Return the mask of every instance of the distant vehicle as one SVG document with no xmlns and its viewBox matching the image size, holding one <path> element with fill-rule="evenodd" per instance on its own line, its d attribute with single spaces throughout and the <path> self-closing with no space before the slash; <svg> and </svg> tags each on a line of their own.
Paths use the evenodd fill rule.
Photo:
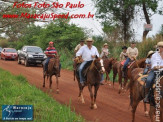
<svg viewBox="0 0 163 122">
<path fill-rule="evenodd" d="M 47 58 L 45 54 L 43 52 L 41 48 L 37 46 L 25 46 L 20 50 L 18 50 L 18 64 L 24 63 L 26 67 L 30 65 L 31 64 L 35 64 L 35 65 L 39 64 L 43 64 L 41 63 Z"/>
<path fill-rule="evenodd" d="M 1 55 L 2 48 L 0 46 L 0 53 Z"/>
<path fill-rule="evenodd" d="M 3 48 L 1 52 L 0 58 L 5 60 L 8 59 L 12 59 L 16 60 L 17 58 L 17 50 L 13 48 Z"/>
</svg>

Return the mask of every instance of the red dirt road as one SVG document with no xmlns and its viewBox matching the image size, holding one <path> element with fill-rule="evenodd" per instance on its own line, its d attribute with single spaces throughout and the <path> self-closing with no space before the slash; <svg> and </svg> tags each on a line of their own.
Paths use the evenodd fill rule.
<svg viewBox="0 0 163 122">
<path fill-rule="evenodd" d="M 56 88 L 55 77 L 53 77 L 53 82 L 52 87 L 53 91 L 49 93 L 49 84 L 47 80 L 46 82 L 46 86 L 44 89 L 42 86 L 43 81 L 42 68 L 40 67 L 26 67 L 23 65 L 18 65 L 16 61 L 6 61 L 0 60 L 0 68 L 10 71 L 12 74 L 16 75 L 21 74 L 25 76 L 28 80 L 30 84 L 34 85 L 38 88 L 49 94 L 56 100 L 62 104 L 68 104 L 71 99 L 71 103 L 72 107 L 74 107 L 76 112 L 82 115 L 85 119 L 89 121 L 104 122 L 131 122 L 131 112 L 129 108 L 129 99 L 128 95 L 130 94 L 125 94 L 123 93 L 119 95 L 118 92 L 118 84 L 115 84 L 115 89 L 112 88 L 112 86 L 104 85 L 105 86 L 100 86 L 100 88 L 98 92 L 97 101 L 96 103 L 98 108 L 96 110 L 92 110 L 89 108 L 90 104 L 90 98 L 89 94 L 88 89 L 86 86 L 84 90 L 85 105 L 80 102 L 78 102 L 78 86 L 77 81 L 73 82 L 73 72 L 66 70 L 62 70 L 61 74 L 61 78 L 59 78 L 59 87 L 60 93 L 56 95 Z M 147 121 L 145 122 L 150 122 L 150 121 L 149 117 L 145 117 L 144 114 L 143 106 L 142 101 L 137 108 L 136 117 L 136 122 L 142 122 Z"/>
</svg>

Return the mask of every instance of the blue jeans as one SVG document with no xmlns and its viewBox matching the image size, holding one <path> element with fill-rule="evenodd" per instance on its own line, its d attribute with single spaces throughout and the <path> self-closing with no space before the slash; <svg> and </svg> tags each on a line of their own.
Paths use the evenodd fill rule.
<svg viewBox="0 0 163 122">
<path fill-rule="evenodd" d="M 45 71 L 47 71 L 48 70 L 48 66 L 49 62 L 52 57 L 48 57 L 46 60 L 45 65 Z M 59 64 L 59 71 L 61 68 L 61 64 Z"/>
<path fill-rule="evenodd" d="M 123 71 L 125 71 L 127 67 L 127 66 L 131 59 L 129 58 L 127 58 L 125 62 L 123 67 Z"/>
<path fill-rule="evenodd" d="M 83 83 L 85 79 L 84 78 L 82 74 L 83 69 L 87 62 L 88 61 L 83 61 L 85 62 L 82 62 L 79 68 L 79 71 L 80 83 Z"/>
<path fill-rule="evenodd" d="M 154 70 L 151 70 L 148 75 L 146 82 L 146 88 L 148 88 L 152 87 L 152 86 L 154 82 L 155 77 L 155 73 Z"/>
<path fill-rule="evenodd" d="M 143 72 L 143 75 L 147 74 L 148 70 L 149 72 L 149 67 L 146 67 Z"/>
<path fill-rule="evenodd" d="M 100 81 L 101 83 L 104 79 L 104 74 L 101 74 L 101 81 Z"/>
</svg>

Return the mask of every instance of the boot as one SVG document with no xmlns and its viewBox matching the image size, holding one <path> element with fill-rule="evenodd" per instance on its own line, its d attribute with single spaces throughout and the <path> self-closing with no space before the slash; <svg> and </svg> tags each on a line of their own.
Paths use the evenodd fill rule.
<svg viewBox="0 0 163 122">
<path fill-rule="evenodd" d="M 145 94 L 144 103 L 149 103 L 149 97 L 148 99 L 149 95 L 149 89 L 151 88 L 145 88 Z"/>
</svg>

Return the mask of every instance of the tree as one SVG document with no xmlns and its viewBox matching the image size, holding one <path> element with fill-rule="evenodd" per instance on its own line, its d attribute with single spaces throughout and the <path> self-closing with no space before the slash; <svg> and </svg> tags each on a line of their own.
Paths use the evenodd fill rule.
<svg viewBox="0 0 163 122">
<path fill-rule="evenodd" d="M 99 18 L 103 19 L 102 25 L 103 23 L 104 27 L 104 30 L 106 30 L 106 28 L 109 28 L 113 26 L 115 27 L 112 31 L 117 27 L 121 27 L 122 28 L 122 32 L 121 34 L 124 42 L 127 43 L 131 36 L 130 35 L 131 30 L 130 29 L 130 23 L 133 18 L 134 18 L 134 11 L 135 5 L 133 4 L 134 2 L 134 0 L 93 0 L 95 3 L 97 9 L 96 16 Z M 110 24 L 105 24 L 108 23 Z"/>
</svg>

